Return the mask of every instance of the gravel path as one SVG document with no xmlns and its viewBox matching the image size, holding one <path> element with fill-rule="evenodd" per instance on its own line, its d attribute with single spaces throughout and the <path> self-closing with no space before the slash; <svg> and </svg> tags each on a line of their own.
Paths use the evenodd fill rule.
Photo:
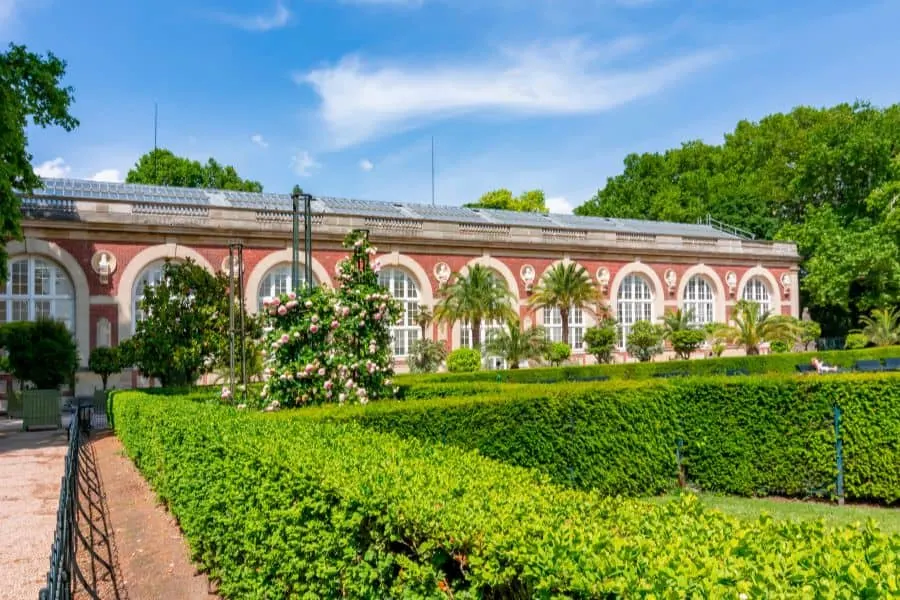
<svg viewBox="0 0 900 600">
<path fill-rule="evenodd" d="M 63 474 L 67 443 L 65 430 L 21 432 L 21 421 L 12 421 L 0 416 L 0 569 L 2 584 L 2 598 L 10 600 L 35 600 L 41 587 L 45 584 L 58 506 L 61 478 Z"/>
</svg>

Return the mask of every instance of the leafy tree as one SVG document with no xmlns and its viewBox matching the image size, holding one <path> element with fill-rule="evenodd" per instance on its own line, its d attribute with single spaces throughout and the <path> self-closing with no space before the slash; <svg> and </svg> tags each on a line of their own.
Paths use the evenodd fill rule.
<svg viewBox="0 0 900 600">
<path fill-rule="evenodd" d="M 145 289 L 141 308 L 146 317 L 137 323 L 136 331 L 127 347 L 126 354 L 143 375 L 159 379 L 164 387 L 192 385 L 202 374 L 211 372 L 226 359 L 229 343 L 229 307 L 228 280 L 224 274 L 212 274 L 189 259 L 183 263 L 165 262 L 161 283 Z"/>
<path fill-rule="evenodd" d="M 463 372 L 472 372 L 479 371 L 481 367 L 482 358 L 480 350 L 472 348 L 459 348 L 451 351 L 447 358 L 447 370 L 452 373 Z"/>
<path fill-rule="evenodd" d="M 846 338 L 844 348 L 850 350 L 854 350 L 866 348 L 869 344 L 869 337 L 862 333 L 850 333 Z"/>
<path fill-rule="evenodd" d="M 599 295 L 590 275 L 584 267 L 574 262 L 557 263 L 544 274 L 529 300 L 530 305 L 541 308 L 555 308 L 559 310 L 561 319 L 562 342 L 569 344 L 569 318 L 571 310 L 578 308 L 583 308 L 598 301 Z"/>
<path fill-rule="evenodd" d="M 558 366 L 563 362 L 569 359 L 571 355 L 571 347 L 566 342 L 553 342 L 545 347 L 543 357 L 554 366 Z"/>
<path fill-rule="evenodd" d="M 521 361 L 541 358 L 547 345 L 546 333 L 543 328 L 538 326 L 532 326 L 526 330 L 522 330 L 518 319 L 513 317 L 507 320 L 503 329 L 492 335 L 486 346 L 488 354 L 501 357 L 505 359 L 510 369 L 518 369 Z"/>
<path fill-rule="evenodd" d="M 664 329 L 660 326 L 644 320 L 634 322 L 626 342 L 627 351 L 636 357 L 641 362 L 648 362 L 656 355 L 662 353 L 663 349 Z"/>
<path fill-rule="evenodd" d="M 887 346 L 900 343 L 900 309 L 892 307 L 873 310 L 870 316 L 865 316 L 861 317 L 860 322 L 863 327 L 861 332 L 874 346 Z"/>
<path fill-rule="evenodd" d="M 122 368 L 120 352 L 117 348 L 107 347 L 97 347 L 91 353 L 89 359 L 89 367 L 91 371 L 101 377 L 103 391 L 106 390 L 109 376 L 120 372 Z"/>
<path fill-rule="evenodd" d="M 808 350 L 810 344 L 815 344 L 821 336 L 821 327 L 817 322 L 809 320 L 800 321 L 800 341 L 803 345 L 804 350 Z"/>
<path fill-rule="evenodd" d="M 665 337 L 665 339 L 669 339 L 672 333 L 677 331 L 691 329 L 691 324 L 692 314 L 690 310 L 675 309 L 677 310 L 668 310 L 662 318 Z"/>
<path fill-rule="evenodd" d="M 440 365 L 447 358 L 447 349 L 443 342 L 435 341 L 422 338 L 414 341 L 411 345 L 409 353 L 408 362 L 411 373 L 432 373 L 437 371 Z"/>
<path fill-rule="evenodd" d="M 420 327 L 421 333 L 421 339 L 425 340 L 428 336 L 426 335 L 427 329 L 434 321 L 434 316 L 431 310 L 427 305 L 419 304 L 416 312 L 415 319 L 416 324 Z"/>
<path fill-rule="evenodd" d="M 0 328 L 0 344 L 8 353 L 8 363 L 12 373 L 22 387 L 28 381 L 38 389 L 55 389 L 64 383 L 71 382 L 78 367 L 78 355 L 76 343 L 71 333 L 63 323 L 48 319 L 40 319 L 32 322 L 25 321 L 8 323 Z"/>
<path fill-rule="evenodd" d="M 686 360 L 690 358 L 692 353 L 699 349 L 702 344 L 706 341 L 706 335 L 705 331 L 697 329 L 678 329 L 667 334 L 667 338 L 670 342 L 673 350 L 678 358 Z"/>
<path fill-rule="evenodd" d="M 617 343 L 618 335 L 615 321 L 611 319 L 604 319 L 598 323 L 598 325 L 587 329 L 584 334 L 584 342 L 589 353 L 593 355 L 598 363 L 612 363 L 613 355 Z"/>
<path fill-rule="evenodd" d="M 30 194 L 42 185 L 41 179 L 34 173 L 31 163 L 33 157 L 28 151 L 27 129 L 29 124 L 39 127 L 58 126 L 70 132 L 80 124 L 69 112 L 73 99 L 73 88 L 60 85 L 66 71 L 66 63 L 51 53 L 44 56 L 29 52 L 22 46 L 11 44 L 6 52 L 0 53 L 0 241 L 0 282 L 7 279 L 7 254 L 5 242 L 22 238 L 20 200 L 16 192 Z"/>
<path fill-rule="evenodd" d="M 524 192 L 516 198 L 511 191 L 505 188 L 501 188 L 483 194 L 478 202 L 463 205 L 468 208 L 479 208 L 516 211 L 521 212 L 537 212 L 544 213 L 548 212 L 545 201 L 545 196 L 543 190 L 532 190 Z"/>
<path fill-rule="evenodd" d="M 208 188 L 252 192 L 263 192 L 263 185 L 256 181 L 242 179 L 232 166 L 223 166 L 211 157 L 204 165 L 198 161 L 178 156 L 166 149 L 157 149 L 142 155 L 126 177 L 126 182 L 133 183 L 195 188 Z"/>
<path fill-rule="evenodd" d="M 473 340 L 481 340 L 482 325 L 485 321 L 504 320 L 516 316 L 510 304 L 514 298 L 504 282 L 485 266 L 476 264 L 471 267 L 465 275 L 457 274 L 452 282 L 441 291 L 441 297 L 434 312 L 434 317 L 440 322 L 451 324 L 457 321 L 467 321 L 471 326 Z"/>
<path fill-rule="evenodd" d="M 722 332 L 731 342 L 743 346 L 747 355 L 758 355 L 760 351 L 760 345 L 765 342 L 780 341 L 792 346 L 800 336 L 800 329 L 795 320 L 791 317 L 780 315 L 773 315 L 765 311 L 761 311 L 757 303 L 740 299 L 736 304 L 732 313 L 732 320 L 734 324 Z"/>
</svg>

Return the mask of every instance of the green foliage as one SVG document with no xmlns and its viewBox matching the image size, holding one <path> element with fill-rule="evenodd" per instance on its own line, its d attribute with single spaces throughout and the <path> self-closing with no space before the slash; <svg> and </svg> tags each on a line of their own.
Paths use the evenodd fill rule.
<svg viewBox="0 0 900 600">
<path fill-rule="evenodd" d="M 866 334 L 860 333 L 851 333 L 847 335 L 845 342 L 845 349 L 852 350 L 856 350 L 866 348 L 869 344 L 869 338 Z"/>
<path fill-rule="evenodd" d="M 704 331 L 696 329 L 679 329 L 672 332 L 667 336 L 677 357 L 686 360 L 690 358 L 692 353 L 696 351 L 705 341 L 707 336 Z"/>
<path fill-rule="evenodd" d="M 443 342 L 430 340 L 422 338 L 415 340 L 412 344 L 409 352 L 408 361 L 409 368 L 412 373 L 432 373 L 437 371 L 441 364 L 447 358 L 447 351 L 446 346 Z"/>
<path fill-rule="evenodd" d="M 447 368 L 450 373 L 469 373 L 479 371 L 481 368 L 482 356 L 479 350 L 472 348 L 460 348 L 451 351 L 447 358 Z"/>
<path fill-rule="evenodd" d="M 503 329 L 494 333 L 486 345 L 486 350 L 489 355 L 503 358 L 507 363 L 509 369 L 518 369 L 521 361 L 541 359 L 547 346 L 546 334 L 543 328 L 538 326 L 533 326 L 526 330 L 522 330 L 518 318 L 509 318 Z"/>
<path fill-rule="evenodd" d="M 473 599 L 651 597 L 889 597 L 898 595 L 898 541 L 872 528 L 829 530 L 820 522 L 786 523 L 763 519 L 747 523 L 701 507 L 693 496 L 658 506 L 565 489 L 551 484 L 535 472 L 509 466 L 449 446 L 402 439 L 345 424 L 318 423 L 296 414 L 259 415 L 177 399 L 162 400 L 135 392 L 119 392 L 113 399 L 115 426 L 127 452 L 178 521 L 190 545 L 193 558 L 219 583 L 222 596 L 232 598 L 442 598 Z M 343 412 L 375 408 L 374 403 Z"/>
<path fill-rule="evenodd" d="M 92 350 L 89 359 L 89 369 L 94 373 L 101 377 L 102 385 L 103 389 L 106 390 L 109 376 L 121 372 L 123 367 L 121 357 L 118 348 L 108 347 L 99 347 Z"/>
<path fill-rule="evenodd" d="M 56 126 L 71 132 L 80 123 L 68 113 L 73 100 L 73 88 L 60 84 L 66 72 L 66 63 L 50 52 L 45 57 L 28 51 L 25 46 L 10 44 L 6 52 L 0 52 L 0 238 L 4 243 L 0 244 L 0 281 L 7 281 L 8 274 L 6 241 L 22 238 L 20 202 L 16 192 L 29 194 L 42 186 L 42 180 L 35 174 L 31 163 L 32 157 L 28 150 L 28 131 L 30 127 Z"/>
<path fill-rule="evenodd" d="M 628 336 L 626 346 L 628 352 L 634 356 L 641 362 L 646 362 L 651 361 L 654 356 L 663 352 L 663 344 L 664 332 L 663 328 L 648 321 L 641 320 L 633 324 Z"/>
<path fill-rule="evenodd" d="M 821 326 L 815 321 L 804 320 L 799 323 L 800 331 L 800 341 L 802 344 L 804 350 L 809 350 L 810 344 L 815 344 L 821 336 Z"/>
<path fill-rule="evenodd" d="M 20 383 L 30 382 L 37 389 L 55 389 L 63 384 L 72 382 L 78 366 L 78 353 L 75 341 L 71 333 L 63 323 L 48 319 L 41 319 L 31 322 L 24 321 L 7 323 L 0 328 L 0 346 L 9 353 L 8 362 L 11 372 Z"/>
<path fill-rule="evenodd" d="M 391 378 L 393 374 L 390 325 L 402 315 L 402 306 L 379 284 L 377 275 L 370 263 L 370 257 L 377 252 L 363 231 L 352 231 L 344 239 L 344 247 L 350 250 L 350 255 L 340 263 L 338 278 L 341 286 L 333 290 L 323 286 L 303 287 L 267 302 L 263 308 L 268 318 L 266 341 L 268 379 L 261 395 L 267 403 L 288 407 L 312 405 L 322 403 L 364 403 L 390 395 Z"/>
<path fill-rule="evenodd" d="M 584 333 L 584 343 L 588 352 L 595 357 L 598 363 L 612 363 L 613 355 L 617 343 L 618 335 L 615 321 L 611 319 L 604 319 L 596 326 L 588 328 Z"/>
<path fill-rule="evenodd" d="M 774 353 L 785 353 L 790 351 L 791 347 L 788 343 L 781 340 L 775 340 L 770 345 L 770 350 Z"/>
<path fill-rule="evenodd" d="M 569 344 L 569 317 L 572 309 L 580 309 L 598 302 L 599 295 L 591 276 L 584 267 L 574 262 L 565 262 L 554 265 L 543 276 L 528 301 L 531 307 L 558 309 L 560 313 L 561 323 L 562 342 Z"/>
<path fill-rule="evenodd" d="M 548 212 L 545 201 L 545 196 L 543 190 L 532 190 L 524 192 L 516 198 L 509 189 L 501 188 L 483 194 L 478 202 L 465 204 L 464 207 L 477 209 L 482 208 L 486 209 L 507 210 L 522 212 L 537 212 L 544 213 Z"/>
<path fill-rule="evenodd" d="M 894 307 L 879 309 L 873 310 L 870 316 L 865 316 L 861 317 L 860 321 L 863 326 L 861 333 L 866 336 L 871 343 L 877 346 L 888 346 L 900 343 L 900 308 Z"/>
<path fill-rule="evenodd" d="M 574 211 L 578 214 L 694 223 L 709 216 L 752 232 L 760 238 L 795 240 L 803 259 L 801 284 L 802 301 L 829 336 L 844 335 L 868 310 L 900 301 L 900 213 L 893 207 L 900 189 L 900 104 L 880 109 L 860 102 L 820 109 L 801 106 L 786 114 L 772 114 L 757 122 L 740 121 L 720 146 L 693 140 L 663 153 L 631 154 L 625 158 L 623 173 L 609 179 L 592 199 Z"/>
<path fill-rule="evenodd" d="M 138 321 L 135 334 L 128 341 L 123 352 L 124 364 L 136 366 L 144 376 L 158 378 L 164 387 L 186 386 L 195 383 L 200 375 L 212 372 L 227 359 L 229 350 L 230 302 L 227 277 L 221 273 L 213 274 L 189 259 L 182 263 L 165 262 L 163 276 L 159 284 L 145 287 L 141 309 L 146 317 Z"/>
<path fill-rule="evenodd" d="M 571 355 L 571 348 L 566 342 L 553 342 L 546 346 L 544 353 L 544 358 L 554 366 L 558 366 L 569 359 Z"/>
<path fill-rule="evenodd" d="M 782 342 L 790 347 L 800 338 L 801 332 L 799 325 L 793 317 L 773 314 L 760 310 L 760 306 L 755 302 L 740 299 L 736 304 L 732 312 L 733 325 L 725 327 L 718 333 L 732 343 L 743 346 L 748 355 L 758 355 L 760 351 L 760 345 L 765 342 Z"/>
<path fill-rule="evenodd" d="M 206 164 L 187 158 L 177 156 L 169 150 L 159 148 L 142 155 L 133 168 L 127 173 L 126 182 L 130 183 L 198 188 L 208 188 L 252 192 L 263 192 L 263 187 L 260 182 L 242 179 L 231 165 L 223 166 L 210 157 Z"/>
<path fill-rule="evenodd" d="M 498 320 L 504 321 L 516 316 L 511 304 L 515 299 L 505 282 L 494 274 L 488 267 L 477 264 L 470 267 L 466 274 L 456 274 L 452 282 L 440 291 L 440 298 L 434 313 L 435 320 L 452 325 L 456 321 L 468 322 L 471 326 L 473 344 L 478 345 L 482 340 L 482 327 L 485 321 Z"/>
</svg>

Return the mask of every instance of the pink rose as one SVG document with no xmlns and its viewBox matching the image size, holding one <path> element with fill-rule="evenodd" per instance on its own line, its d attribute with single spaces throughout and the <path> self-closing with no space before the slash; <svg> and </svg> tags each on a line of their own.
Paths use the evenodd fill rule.
<svg viewBox="0 0 900 600">
<path fill-rule="evenodd" d="M 288 293 L 288 296 L 290 300 L 295 300 L 296 298 L 296 293 L 292 291 Z"/>
<path fill-rule="evenodd" d="M 313 323 L 317 323 L 319 319 L 317 315 L 313 315 L 311 318 L 311 322 Z"/>
<path fill-rule="evenodd" d="M 312 306 L 312 302 L 310 301 L 306 301 L 305 303 L 305 307 L 307 308 L 311 308 Z"/>
<path fill-rule="evenodd" d="M 287 310 L 286 306 L 282 305 L 278 307 L 277 312 L 279 316 L 283 316 L 287 314 Z"/>
<path fill-rule="evenodd" d="M 342 313 L 341 313 L 343 317 L 347 317 L 349 315 L 350 311 L 349 307 L 344 306 L 342 310 Z"/>
<path fill-rule="evenodd" d="M 314 324 L 310 326 L 309 331 L 314 334 L 317 333 L 318 329 L 318 326 Z"/>
<path fill-rule="evenodd" d="M 324 389 L 329 390 L 331 390 L 333 386 L 333 384 L 331 380 L 326 380 L 323 385 Z"/>
<path fill-rule="evenodd" d="M 324 368 L 320 368 L 318 371 L 318 375 L 320 376 L 324 376 L 326 374 L 326 370 Z"/>
<path fill-rule="evenodd" d="M 382 313 L 379 312 L 374 315 L 374 319 L 377 321 L 380 321 L 382 317 Z"/>
<path fill-rule="evenodd" d="M 333 329 L 337 329 L 335 328 L 339 327 L 339 323 L 337 320 L 333 320 L 331 323 L 331 328 Z"/>
<path fill-rule="evenodd" d="M 280 303 L 280 299 L 276 297 L 272 299 L 271 304 L 274 306 L 278 306 Z"/>
<path fill-rule="evenodd" d="M 281 337 L 281 344 L 288 343 L 290 338 L 289 337 L 287 334 L 283 334 Z"/>
</svg>

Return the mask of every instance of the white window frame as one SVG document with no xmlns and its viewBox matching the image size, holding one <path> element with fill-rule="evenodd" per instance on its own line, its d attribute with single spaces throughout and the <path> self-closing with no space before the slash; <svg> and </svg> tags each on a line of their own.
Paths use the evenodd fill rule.
<svg viewBox="0 0 900 600">
<path fill-rule="evenodd" d="M 261 280 L 257 291 L 258 309 L 261 310 L 266 300 L 270 300 L 278 295 L 296 290 L 292 285 L 292 265 L 289 263 L 283 263 L 273 267 L 267 271 Z M 301 264 L 298 287 L 305 283 L 305 274 Z M 312 283 L 317 284 L 316 279 L 314 275 Z"/>
<path fill-rule="evenodd" d="M 584 312 L 582 308 L 578 307 L 571 307 L 569 313 L 569 343 L 573 352 L 584 352 L 584 342 L 583 342 L 585 327 Z M 543 326 L 546 332 L 548 340 L 552 342 L 562 342 L 562 320 L 561 313 L 558 307 L 543 307 Z"/>
<path fill-rule="evenodd" d="M 137 332 L 137 325 L 144 317 L 143 311 L 140 306 L 144 296 L 143 291 L 146 286 L 154 287 L 162 281 L 164 268 L 166 261 L 162 260 L 152 262 L 143 268 L 139 275 L 135 280 L 132 291 L 132 332 Z"/>
<path fill-rule="evenodd" d="M 623 279 L 617 291 L 616 304 L 616 316 L 619 327 L 619 347 L 624 350 L 627 346 L 627 339 L 633 325 L 642 319 L 653 323 L 654 295 L 653 287 L 647 278 L 637 273 L 628 273 Z"/>
<path fill-rule="evenodd" d="M 716 296 L 714 288 L 708 280 L 701 275 L 694 275 L 686 283 L 682 300 L 682 310 L 689 313 L 690 317 L 689 321 L 691 326 L 701 328 L 705 325 L 715 321 Z"/>
<path fill-rule="evenodd" d="M 747 281 L 742 292 L 742 299 L 747 301 L 754 302 L 758 305 L 759 314 L 771 313 L 772 309 L 772 292 L 767 281 L 763 278 L 758 276 L 753 276 Z"/>
<path fill-rule="evenodd" d="M 420 300 L 420 291 L 415 281 L 409 273 L 399 267 L 388 267 L 382 269 L 378 274 L 379 283 L 389 291 L 393 298 L 400 302 L 403 308 L 400 319 L 390 327 L 393 353 L 395 357 L 408 357 L 412 344 L 420 338 L 420 328 L 416 322 Z"/>
<path fill-rule="evenodd" d="M 69 331 L 74 335 L 76 330 L 76 304 L 74 284 L 69 274 L 62 266 L 47 258 L 40 256 L 25 256 L 11 259 L 8 264 L 9 270 L 8 280 L 0 293 L 0 322 L 34 321 L 41 317 L 54 319 L 64 323 Z M 36 273 L 38 269 L 46 270 L 46 293 L 37 293 L 37 280 Z M 24 288 L 15 289 L 16 273 L 25 264 L 25 277 Z M 16 315 L 15 306 L 24 307 L 25 314 Z M 47 310 L 38 310 L 38 303 L 47 303 Z M 68 310 L 68 315 L 64 314 L 63 306 Z"/>
</svg>

